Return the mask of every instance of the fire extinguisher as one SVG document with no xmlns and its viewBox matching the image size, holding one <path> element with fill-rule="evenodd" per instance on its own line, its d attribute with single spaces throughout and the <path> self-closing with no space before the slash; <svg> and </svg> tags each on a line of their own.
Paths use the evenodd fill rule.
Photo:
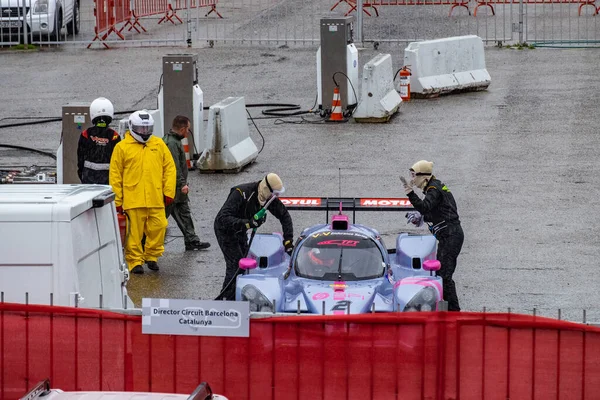
<svg viewBox="0 0 600 400">
<path fill-rule="evenodd" d="M 399 71 L 400 79 L 400 96 L 403 101 L 410 101 L 410 80 L 411 72 L 409 66 L 405 66 Z"/>
<path fill-rule="evenodd" d="M 117 213 L 118 222 L 121 239 L 122 245 L 124 249 L 126 243 L 127 229 L 127 216 L 123 213 Z"/>
</svg>

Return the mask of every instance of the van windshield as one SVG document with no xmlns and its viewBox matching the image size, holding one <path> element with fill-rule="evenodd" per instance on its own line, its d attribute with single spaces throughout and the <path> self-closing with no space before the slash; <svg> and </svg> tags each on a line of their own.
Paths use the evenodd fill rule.
<svg viewBox="0 0 600 400">
<path fill-rule="evenodd" d="M 295 263 L 295 269 L 298 276 L 320 280 L 343 280 L 347 281 L 372 279 L 383 276 L 385 269 L 383 255 L 373 240 L 367 236 L 353 232 L 320 232 L 309 237 L 302 245 L 298 252 Z"/>
</svg>

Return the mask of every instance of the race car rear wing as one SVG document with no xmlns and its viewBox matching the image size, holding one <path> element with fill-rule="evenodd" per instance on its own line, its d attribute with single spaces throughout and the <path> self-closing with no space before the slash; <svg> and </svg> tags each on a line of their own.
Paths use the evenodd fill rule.
<svg viewBox="0 0 600 400">
<path fill-rule="evenodd" d="M 408 198 L 346 198 L 336 197 L 332 198 L 308 197 L 281 197 L 280 199 L 288 210 L 315 211 L 327 211 L 326 219 L 329 220 L 329 210 L 339 210 L 341 201 L 342 206 L 342 210 L 352 210 L 353 216 L 353 223 L 355 223 L 356 211 L 413 211 L 414 209 Z"/>
</svg>

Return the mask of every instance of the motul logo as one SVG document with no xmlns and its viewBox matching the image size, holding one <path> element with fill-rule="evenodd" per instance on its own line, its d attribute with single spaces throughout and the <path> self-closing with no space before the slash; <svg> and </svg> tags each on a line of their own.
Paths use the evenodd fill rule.
<svg viewBox="0 0 600 400">
<path fill-rule="evenodd" d="M 360 205 L 363 206 L 411 206 L 410 200 L 406 199 L 360 199 Z"/>
<path fill-rule="evenodd" d="M 298 205 L 317 206 L 321 204 L 321 199 L 319 198 L 280 198 L 281 202 L 285 205 Z"/>
</svg>

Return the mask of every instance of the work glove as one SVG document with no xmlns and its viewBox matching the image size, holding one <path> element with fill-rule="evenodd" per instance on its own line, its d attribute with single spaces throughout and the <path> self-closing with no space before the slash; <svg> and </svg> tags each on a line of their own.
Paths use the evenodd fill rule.
<svg viewBox="0 0 600 400">
<path fill-rule="evenodd" d="M 294 248 L 292 241 L 292 240 L 287 239 L 289 240 L 287 240 L 283 242 L 285 250 L 286 253 L 291 256 Z"/>
<path fill-rule="evenodd" d="M 421 214 L 417 211 L 407 212 L 406 215 L 407 223 L 411 223 L 417 227 L 419 227 L 423 225 L 423 215 Z"/>
<path fill-rule="evenodd" d="M 257 220 L 256 220 L 253 218 L 249 220 L 246 220 L 245 225 L 246 229 L 255 229 L 261 226 L 266 220 L 266 216 Z"/>
<path fill-rule="evenodd" d="M 123 206 L 116 206 L 117 215 L 118 214 L 123 214 L 124 212 L 123 208 L 121 207 Z"/>
<path fill-rule="evenodd" d="M 400 179 L 403 185 L 405 192 L 407 195 L 412 192 L 413 192 L 412 183 L 408 182 L 404 176 L 400 176 Z"/>
<path fill-rule="evenodd" d="M 170 197 L 166 196 L 164 196 L 164 202 L 166 207 L 170 206 L 174 201 L 174 199 Z"/>
</svg>

